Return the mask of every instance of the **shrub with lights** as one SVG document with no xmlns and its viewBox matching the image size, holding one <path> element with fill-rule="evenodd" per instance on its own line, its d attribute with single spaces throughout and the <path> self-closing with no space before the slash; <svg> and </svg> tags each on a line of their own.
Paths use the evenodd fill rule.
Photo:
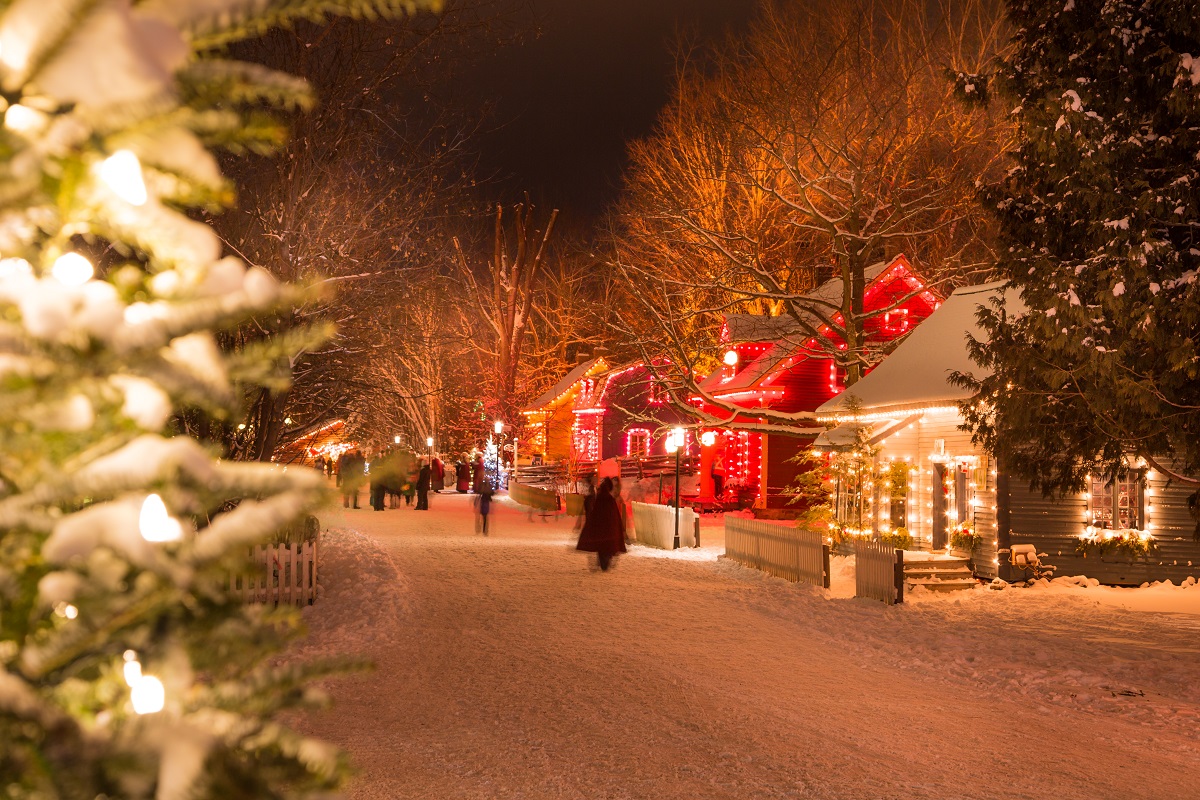
<svg viewBox="0 0 1200 800">
<path fill-rule="evenodd" d="M 1078 538 L 1076 545 L 1076 554 L 1085 558 L 1092 556 L 1099 558 L 1118 558 L 1132 562 L 1139 559 L 1145 559 L 1159 547 L 1153 537 L 1147 531 L 1132 529 L 1102 529 L 1089 526 Z"/>
<path fill-rule="evenodd" d="M 414 2 L 225 0 L 187 3 L 170 0 L 16 0 L 0 3 L 0 258 L 0 783 L 4 798 L 264 798 L 317 795 L 336 786 L 345 770 L 337 750 L 288 730 L 279 713 L 321 700 L 307 684 L 328 668 L 271 662 L 299 628 L 294 611 L 244 606 L 225 591 L 231 573 L 246 567 L 247 548 L 302 517 L 322 498 L 322 481 L 310 470 L 283 472 L 268 465 L 222 462 L 206 444 L 172 434 L 174 416 L 185 411 L 230 420 L 246 383 L 285 379 L 289 354 L 312 342 L 311 332 L 235 354 L 221 353 L 213 333 L 288 307 L 304 294 L 223 253 L 214 231 L 186 215 L 190 209 L 215 210 L 233 199 L 211 149 L 268 151 L 284 138 L 276 111 L 311 104 L 308 88 L 294 77 L 226 58 L 225 45 L 276 25 L 337 10 L 366 15 L 411 10 Z"/>
</svg>

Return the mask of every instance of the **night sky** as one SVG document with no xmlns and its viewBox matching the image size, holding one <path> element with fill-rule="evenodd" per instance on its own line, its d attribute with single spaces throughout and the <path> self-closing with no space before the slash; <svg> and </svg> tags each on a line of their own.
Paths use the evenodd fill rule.
<svg viewBox="0 0 1200 800">
<path fill-rule="evenodd" d="M 562 208 L 564 224 L 575 229 L 594 220 L 619 190 L 626 141 L 648 133 L 671 88 L 673 69 L 672 47 L 677 31 L 692 31 L 702 39 L 720 38 L 727 29 L 744 26 L 754 7 L 754 0 L 531 0 L 542 34 L 518 46 L 509 47 L 484 60 L 466 78 L 481 98 L 495 103 L 494 124 L 477 138 L 481 176 L 494 176 L 507 196 L 529 189 L 536 202 Z"/>
</svg>

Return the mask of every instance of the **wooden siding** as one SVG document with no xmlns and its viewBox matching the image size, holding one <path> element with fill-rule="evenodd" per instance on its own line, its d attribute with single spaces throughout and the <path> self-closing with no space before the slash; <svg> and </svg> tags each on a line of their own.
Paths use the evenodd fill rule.
<svg viewBox="0 0 1200 800">
<path fill-rule="evenodd" d="M 602 399 L 605 412 L 602 416 L 600 435 L 601 458 L 626 457 L 626 434 L 632 428 L 645 428 L 651 432 L 650 455 L 660 455 L 664 453 L 665 427 L 694 422 L 692 418 L 670 405 L 654 401 L 651 389 L 651 374 L 644 366 L 639 366 L 610 377 Z"/>
<path fill-rule="evenodd" d="M 977 576 L 988 578 L 997 576 L 996 507 L 996 477 L 988 456 L 971 442 L 970 433 L 959 429 L 963 418 L 956 412 L 930 412 L 922 415 L 919 420 L 881 441 L 879 458 L 910 462 L 918 472 L 910 476 L 909 497 L 916 500 L 911 508 L 908 529 L 914 540 L 914 549 L 929 550 L 932 545 L 931 507 L 936 480 L 933 457 L 936 440 L 944 440 L 944 452 L 947 458 L 971 456 L 976 457 L 981 480 L 977 483 L 972 516 L 976 531 L 982 539 L 970 557 Z"/>
<path fill-rule="evenodd" d="M 813 439 L 769 434 L 764 437 L 763 456 L 763 467 L 765 479 L 762 491 L 766 507 L 781 509 L 794 509 L 799 513 L 802 506 L 789 504 L 793 495 L 789 490 L 793 485 L 796 478 L 804 470 L 792 460 L 811 446 Z"/>
<path fill-rule="evenodd" d="M 1106 584 L 1134 586 L 1147 582 L 1169 580 L 1178 583 L 1189 577 L 1200 578 L 1200 543 L 1193 539 L 1194 524 L 1187 509 L 1186 499 L 1192 490 L 1180 485 L 1169 485 L 1165 479 L 1157 477 L 1146 482 L 1149 489 L 1147 518 L 1159 548 L 1146 559 L 1131 562 L 1127 559 L 1083 557 L 1076 554 L 1076 542 L 1086 523 L 1087 503 L 1081 496 L 1062 499 L 1045 498 L 1018 480 L 1011 479 L 1010 500 L 1012 508 L 1012 544 L 1029 543 L 1047 555 L 1044 561 L 1057 567 L 1056 576 L 1084 575 Z"/>
</svg>

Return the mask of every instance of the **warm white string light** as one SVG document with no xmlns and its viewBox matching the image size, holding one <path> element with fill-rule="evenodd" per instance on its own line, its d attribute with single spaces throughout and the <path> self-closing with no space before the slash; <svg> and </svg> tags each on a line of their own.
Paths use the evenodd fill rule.
<svg viewBox="0 0 1200 800">
<path fill-rule="evenodd" d="M 131 649 L 124 652 L 124 662 L 123 672 L 125 680 L 131 690 L 130 698 L 135 712 L 140 715 L 156 713 L 162 710 L 165 705 L 165 687 L 159 679 L 150 675 L 143 674 L 141 665 L 137 659 L 136 653 Z"/>
<path fill-rule="evenodd" d="M 4 114 L 4 126 L 17 133 L 31 133 L 41 128 L 45 122 L 45 115 L 27 106 L 18 103 L 10 106 Z"/>
<path fill-rule="evenodd" d="M 141 166 L 137 156 L 130 150 L 118 150 L 99 164 L 99 177 L 121 199 L 135 206 L 145 205 L 148 197 Z"/>
<path fill-rule="evenodd" d="M 169 515 L 160 495 L 152 494 L 147 497 L 143 503 L 139 518 L 139 530 L 144 539 L 153 542 L 163 542 L 179 540 L 182 536 L 182 529 L 180 523 Z"/>
<path fill-rule="evenodd" d="M 94 267 L 87 258 L 76 252 L 67 252 L 57 258 L 51 269 L 52 276 L 61 283 L 68 286 L 80 286 L 88 282 L 94 276 Z"/>
</svg>

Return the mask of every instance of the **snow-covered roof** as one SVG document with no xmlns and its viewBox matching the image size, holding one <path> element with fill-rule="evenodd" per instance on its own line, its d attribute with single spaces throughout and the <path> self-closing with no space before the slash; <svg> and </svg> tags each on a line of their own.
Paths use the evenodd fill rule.
<svg viewBox="0 0 1200 800">
<path fill-rule="evenodd" d="M 719 395 L 748 390 L 754 387 L 762 380 L 772 373 L 779 364 L 795 353 L 795 347 L 783 342 L 775 342 L 731 377 L 725 369 L 717 369 L 699 384 L 699 388 L 708 394 Z"/>
<path fill-rule="evenodd" d="M 602 357 L 594 357 L 577 365 L 552 387 L 526 407 L 522 409 L 522 413 L 541 411 L 552 405 L 568 392 L 573 385 L 586 377 L 592 372 L 607 369 L 607 364 Z"/>
<path fill-rule="evenodd" d="M 797 345 L 810 335 L 810 331 L 790 316 L 769 316 L 754 314 L 727 314 L 724 318 L 726 341 L 733 343 L 766 342 L 791 339 Z M 804 295 L 805 300 L 819 301 L 812 304 L 828 317 L 834 316 L 841 304 L 844 293 L 844 284 L 841 277 L 828 280 Z M 880 262 L 864 269 L 865 284 L 868 285 L 904 257 L 899 256 L 889 262 Z M 817 330 L 825 324 L 822 319 L 812 314 L 801 311 L 803 321 Z"/>
<path fill-rule="evenodd" d="M 971 391 L 949 383 L 950 374 L 957 371 L 983 377 L 989 374 L 970 358 L 967 347 L 968 336 L 980 339 L 986 338 L 976 319 L 978 308 L 990 306 L 994 300 L 1001 300 L 1009 314 L 1022 314 L 1025 308 L 1016 291 L 1007 288 L 1004 281 L 957 289 L 933 314 L 921 323 L 895 351 L 849 389 L 828 401 L 817 409 L 818 414 L 834 415 L 847 412 L 850 396 L 856 397 L 862 410 L 874 413 L 888 413 L 919 409 L 941 404 L 947 405 L 970 398 Z"/>
<path fill-rule="evenodd" d="M 771 342 L 794 333 L 798 327 L 792 318 L 785 316 L 767 316 L 759 314 L 726 314 L 724 318 L 726 341 L 733 343 Z"/>
</svg>

